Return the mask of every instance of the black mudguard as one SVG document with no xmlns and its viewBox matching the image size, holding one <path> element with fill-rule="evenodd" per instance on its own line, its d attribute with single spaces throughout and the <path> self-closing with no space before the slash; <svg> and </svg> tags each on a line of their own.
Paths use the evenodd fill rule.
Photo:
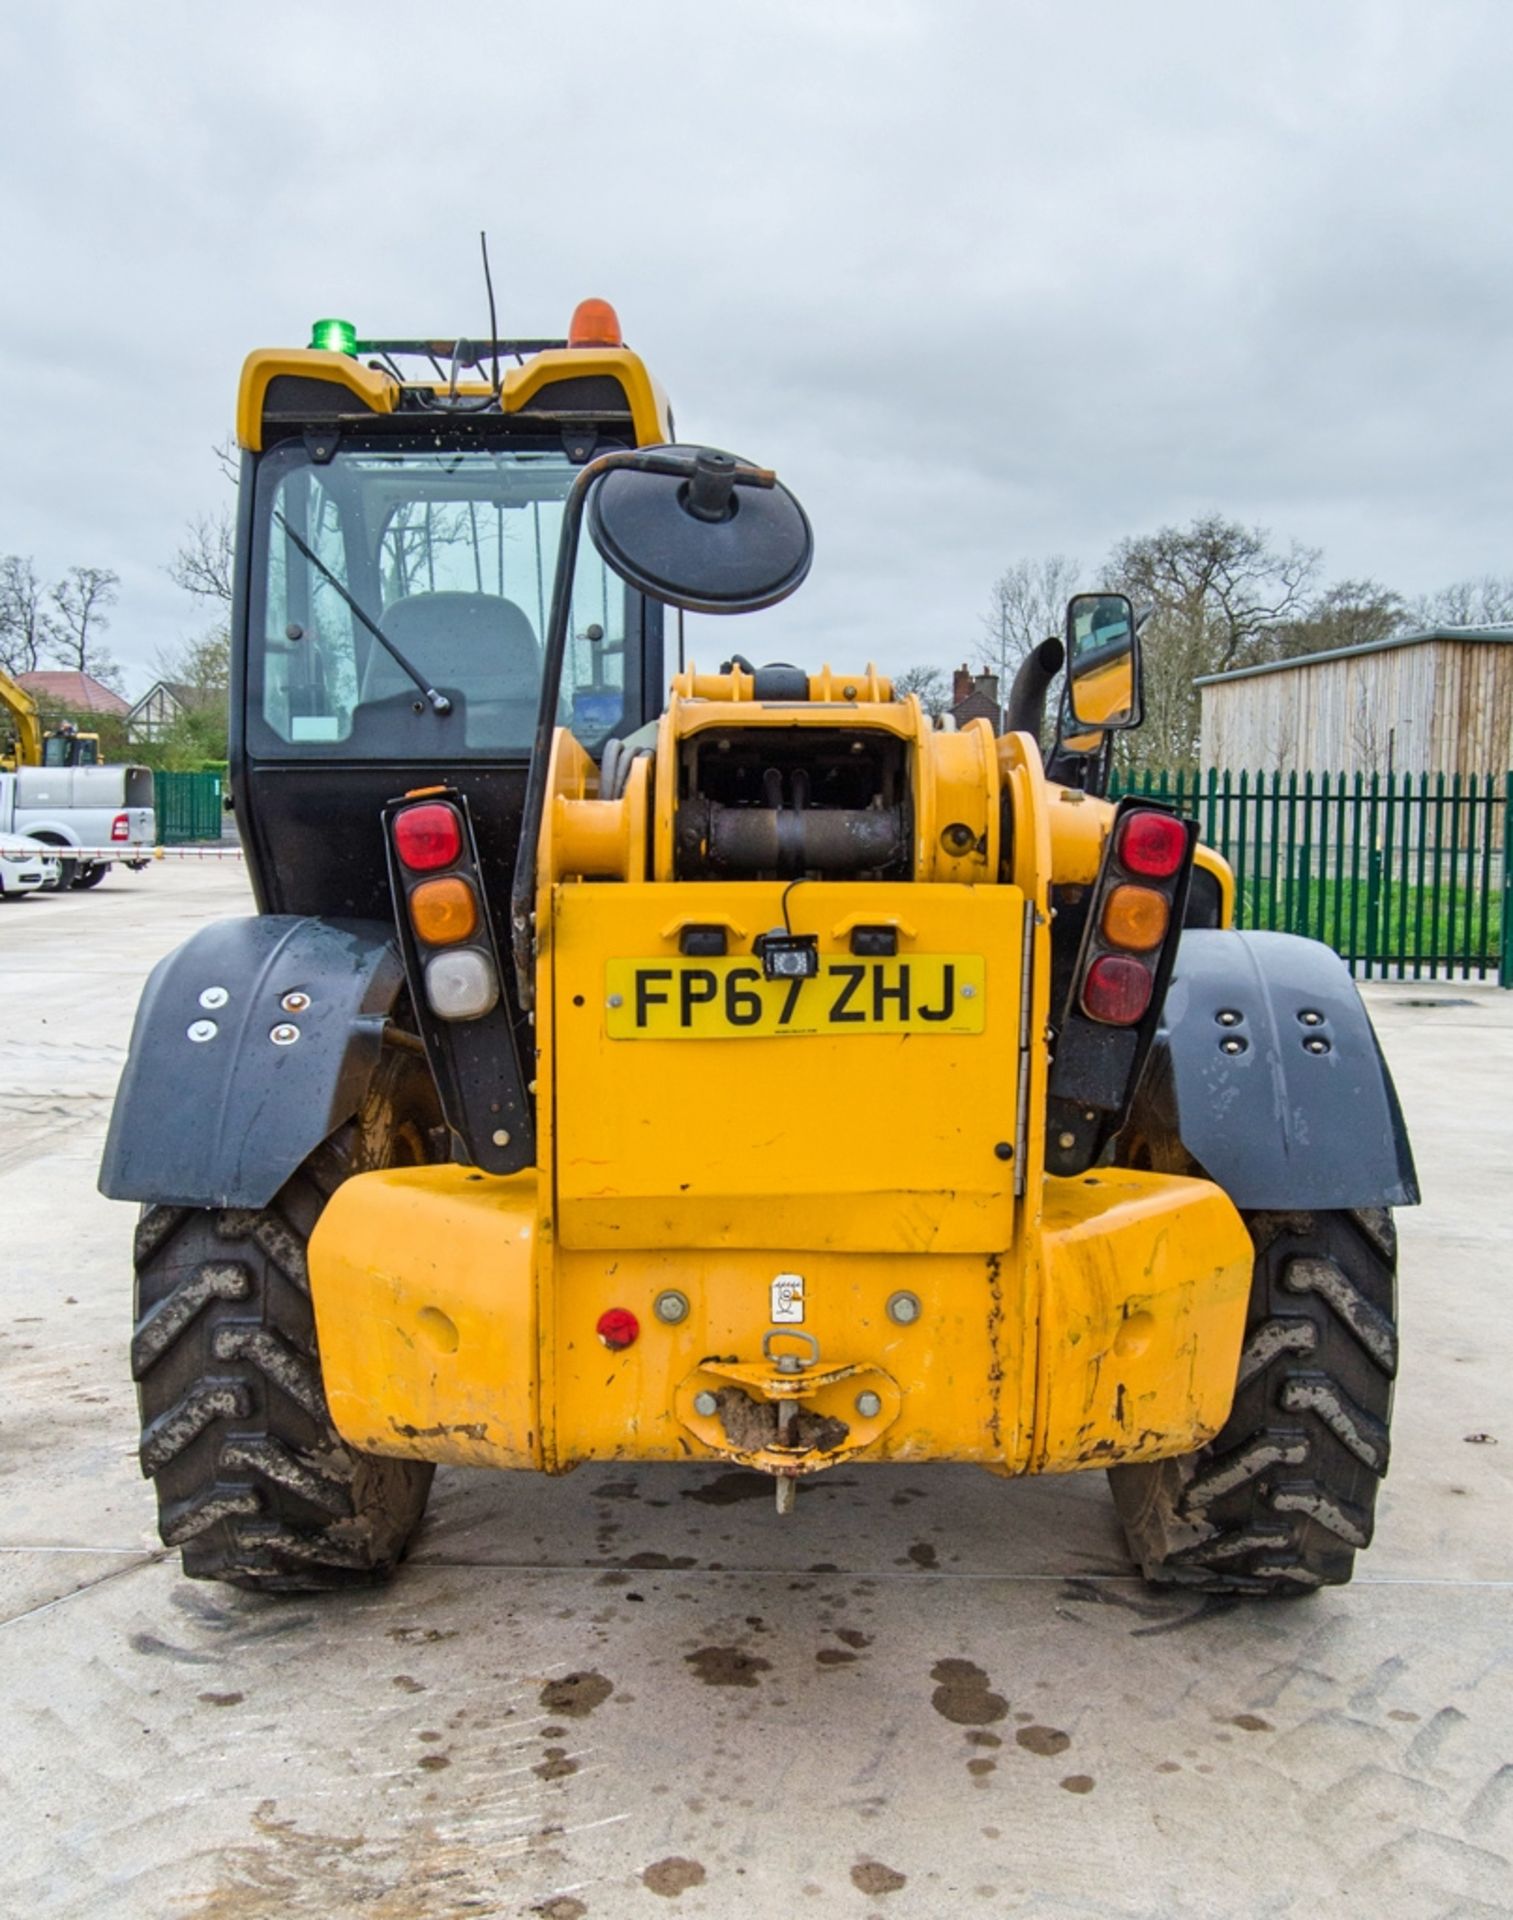
<svg viewBox="0 0 1513 1920">
<path fill-rule="evenodd" d="M 98 1187 L 109 1198 L 200 1207 L 263 1207 L 318 1144 L 358 1111 L 379 1061 L 386 1021 L 405 981 L 392 933 L 380 923 L 271 915 L 220 921 L 204 928 L 156 966 L 143 992 L 105 1146 Z M 308 1005 L 291 1012 L 282 1003 L 290 993 L 308 995 Z"/>
<path fill-rule="evenodd" d="M 1153 1143 L 1176 1139 L 1241 1209 L 1305 1210 L 1410 1205 L 1419 1201 L 1414 1164 L 1394 1086 L 1362 1000 L 1344 963 L 1324 944 L 1283 933 L 1188 929 L 1183 933 L 1158 1030 L 1131 1114 L 1128 1134 Z"/>
</svg>

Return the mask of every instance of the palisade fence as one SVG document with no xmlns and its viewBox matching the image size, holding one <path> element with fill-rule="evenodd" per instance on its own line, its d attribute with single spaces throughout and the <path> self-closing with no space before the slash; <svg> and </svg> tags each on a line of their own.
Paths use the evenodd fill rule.
<svg viewBox="0 0 1513 1920">
<path fill-rule="evenodd" d="M 158 844 L 171 845 L 202 841 L 218 841 L 222 836 L 223 818 L 222 779 L 215 773 L 158 771 L 154 775 L 154 798 Z"/>
<path fill-rule="evenodd" d="M 1203 840 L 1224 856 L 1236 874 L 1238 927 L 1296 932 L 1335 947 L 1357 976 L 1370 979 L 1489 978 L 1513 988 L 1513 776 L 1269 774 L 1213 770 L 1115 775 L 1111 791 L 1164 798 L 1198 819 Z"/>
</svg>

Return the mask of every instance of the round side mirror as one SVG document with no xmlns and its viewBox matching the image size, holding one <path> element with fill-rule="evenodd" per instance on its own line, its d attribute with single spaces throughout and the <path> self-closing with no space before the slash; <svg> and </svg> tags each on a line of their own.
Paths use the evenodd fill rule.
<svg viewBox="0 0 1513 1920">
<path fill-rule="evenodd" d="M 782 601 L 802 583 L 812 563 L 813 537 L 806 515 L 794 496 L 778 482 L 767 486 L 740 481 L 737 474 L 748 465 L 729 454 L 702 448 L 671 447 L 666 453 L 685 456 L 689 466 L 681 473 L 623 467 L 610 471 L 594 484 L 586 507 L 590 535 L 608 565 L 633 587 L 652 598 L 691 612 L 722 614 L 756 611 Z"/>
</svg>

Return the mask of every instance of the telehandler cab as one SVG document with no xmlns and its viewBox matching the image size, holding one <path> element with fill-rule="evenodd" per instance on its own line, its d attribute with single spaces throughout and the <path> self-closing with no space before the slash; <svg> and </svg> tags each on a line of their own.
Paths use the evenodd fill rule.
<svg viewBox="0 0 1513 1920">
<path fill-rule="evenodd" d="M 774 603 L 802 583 L 812 547 L 804 512 L 770 473 L 675 439 L 668 407 L 603 302 L 583 303 L 566 342 L 358 342 L 346 323 L 320 322 L 311 350 L 254 352 L 242 372 L 231 773 L 258 914 L 207 926 L 156 969 L 144 994 L 104 1156 L 102 1190 L 139 1203 L 134 1371 L 163 1534 L 191 1574 L 269 1590 L 349 1585 L 391 1573 L 419 1524 L 435 1462 L 562 1472 L 590 1459 L 734 1462 L 772 1474 L 780 1510 L 804 1477 L 846 1461 L 970 1460 L 1004 1476 L 1107 1467 L 1133 1555 L 1148 1578 L 1224 1593 L 1293 1594 L 1349 1578 L 1386 1467 L 1395 1346 L 1393 1207 L 1418 1198 L 1391 1078 L 1343 963 L 1313 941 L 1233 930 L 1233 877 L 1183 817 L 1148 799 L 1105 800 L 1112 734 L 1140 720 L 1138 622 L 1120 594 L 1082 594 L 1017 677 L 1005 726 L 936 727 L 880 674 L 730 662 L 715 673 L 672 664 L 680 609 L 731 614 Z M 1043 764 L 1040 718 L 1065 657 L 1057 741 Z"/>
</svg>

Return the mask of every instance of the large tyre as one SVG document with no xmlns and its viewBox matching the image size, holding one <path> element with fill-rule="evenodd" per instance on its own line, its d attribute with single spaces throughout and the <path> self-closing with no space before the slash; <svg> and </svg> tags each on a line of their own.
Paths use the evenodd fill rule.
<svg viewBox="0 0 1513 1920">
<path fill-rule="evenodd" d="M 1110 1469 L 1111 1485 L 1131 1551 L 1147 1580 L 1233 1594 L 1295 1595 L 1351 1579 L 1355 1553 L 1371 1540 L 1377 1488 L 1388 1467 L 1392 1383 L 1396 1372 L 1395 1233 L 1388 1211 L 1259 1213 L 1247 1220 L 1257 1254 L 1235 1401 L 1225 1427 L 1207 1447 L 1179 1459 Z"/>
<path fill-rule="evenodd" d="M 91 889 L 101 883 L 109 870 L 109 862 L 79 862 L 70 883 L 73 890 L 86 890 Z"/>
<path fill-rule="evenodd" d="M 397 1049 L 386 1052 L 363 1111 L 319 1148 L 263 1210 L 145 1207 L 136 1232 L 136 1314 L 131 1358 L 142 1418 L 141 1469 L 155 1481 L 162 1541 L 180 1548 L 185 1575 L 254 1589 L 296 1591 L 373 1583 L 392 1574 L 421 1518 L 433 1472 L 429 1464 L 373 1456 L 348 1446 L 332 1425 L 323 1390 L 306 1262 L 306 1247 L 327 1198 L 341 1180 L 374 1167 L 432 1160 L 443 1138 L 433 1086 L 422 1059 Z"/>
</svg>

